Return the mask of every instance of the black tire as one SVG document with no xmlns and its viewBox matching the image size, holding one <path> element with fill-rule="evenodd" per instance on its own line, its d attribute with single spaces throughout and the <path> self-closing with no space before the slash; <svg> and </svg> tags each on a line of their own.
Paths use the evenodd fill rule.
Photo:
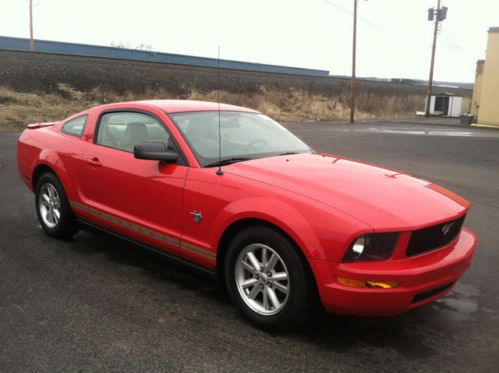
<svg viewBox="0 0 499 373">
<path fill-rule="evenodd" d="M 52 237 L 62 239 L 71 237 L 78 232 L 79 228 L 74 215 L 69 204 L 65 191 L 61 183 L 55 174 L 48 172 L 41 176 L 37 182 L 35 190 L 35 206 L 39 222 L 46 234 Z M 60 203 L 59 204 L 60 217 L 56 225 L 52 227 L 47 224 L 42 217 L 42 214 L 40 206 L 41 190 L 48 185 L 53 186 L 57 192 Z"/>
<path fill-rule="evenodd" d="M 238 233 L 231 241 L 228 247 L 224 263 L 224 279 L 227 290 L 233 303 L 243 316 L 256 326 L 264 330 L 278 332 L 287 331 L 299 327 L 308 319 L 317 299 L 315 285 L 310 269 L 295 245 L 286 236 L 268 226 L 253 226 L 245 229 Z M 242 297 L 236 281 L 236 264 L 241 253 L 251 244 L 263 244 L 273 249 L 284 263 L 289 275 L 289 293 L 286 303 L 278 313 L 270 315 L 263 315 L 250 308 Z"/>
</svg>

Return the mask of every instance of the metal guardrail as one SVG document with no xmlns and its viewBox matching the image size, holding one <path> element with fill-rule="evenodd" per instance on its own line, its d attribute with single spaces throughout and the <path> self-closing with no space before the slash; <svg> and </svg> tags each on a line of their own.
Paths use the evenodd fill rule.
<svg viewBox="0 0 499 373">
<path fill-rule="evenodd" d="M 35 39 L 35 52 L 77 56 L 96 57 L 160 63 L 186 65 L 200 67 L 207 67 L 216 68 L 218 65 L 218 60 L 214 58 L 199 57 L 167 53 L 101 46 L 42 40 Z M 220 68 L 261 72 L 298 75 L 325 77 L 329 76 L 329 71 L 303 68 L 282 66 L 266 64 L 253 63 L 220 59 Z M 29 51 L 29 39 L 21 38 L 0 36 L 0 50 Z"/>
</svg>

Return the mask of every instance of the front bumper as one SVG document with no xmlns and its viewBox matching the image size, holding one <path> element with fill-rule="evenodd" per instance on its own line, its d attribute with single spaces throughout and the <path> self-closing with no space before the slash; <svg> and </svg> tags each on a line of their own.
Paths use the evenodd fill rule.
<svg viewBox="0 0 499 373">
<path fill-rule="evenodd" d="M 447 247 L 423 254 L 415 257 L 379 262 L 349 263 L 339 263 L 317 260 L 309 260 L 315 272 L 319 291 L 322 302 L 328 311 L 340 314 L 363 316 L 386 316 L 399 314 L 420 306 L 429 302 L 449 292 L 462 274 L 470 267 L 472 258 L 477 242 L 476 236 L 469 229 L 463 228 L 457 240 Z M 398 282 L 398 287 L 387 289 L 354 287 L 338 283 L 337 277 L 359 280 Z"/>
</svg>

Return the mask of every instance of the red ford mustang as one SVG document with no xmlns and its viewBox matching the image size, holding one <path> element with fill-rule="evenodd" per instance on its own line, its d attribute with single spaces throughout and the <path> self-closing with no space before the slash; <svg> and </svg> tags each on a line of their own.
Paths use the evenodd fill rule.
<svg viewBox="0 0 499 373">
<path fill-rule="evenodd" d="M 399 314 L 429 302 L 448 292 L 470 264 L 476 244 L 476 236 L 462 225 L 470 204 L 464 199 L 437 185 L 389 170 L 339 157 L 317 153 L 269 117 L 249 109 L 205 102 L 164 100 L 123 103 L 95 107 L 60 122 L 31 124 L 20 136 L 18 147 L 18 165 L 21 178 L 36 195 L 36 210 L 41 226 L 48 235 L 59 238 L 74 235 L 81 226 L 103 230 L 219 276 L 223 279 L 233 303 L 254 324 L 270 330 L 294 328 L 307 318 L 316 297 L 329 311 L 342 314 L 376 316 Z"/>
</svg>

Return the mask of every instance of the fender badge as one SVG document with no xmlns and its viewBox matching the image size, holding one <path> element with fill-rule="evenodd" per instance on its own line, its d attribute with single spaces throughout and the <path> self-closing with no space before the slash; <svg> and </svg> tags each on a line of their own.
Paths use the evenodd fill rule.
<svg viewBox="0 0 499 373">
<path fill-rule="evenodd" d="M 193 217 L 196 224 L 200 224 L 202 220 L 203 217 L 201 212 L 193 211 L 189 213 L 193 216 Z"/>
</svg>

